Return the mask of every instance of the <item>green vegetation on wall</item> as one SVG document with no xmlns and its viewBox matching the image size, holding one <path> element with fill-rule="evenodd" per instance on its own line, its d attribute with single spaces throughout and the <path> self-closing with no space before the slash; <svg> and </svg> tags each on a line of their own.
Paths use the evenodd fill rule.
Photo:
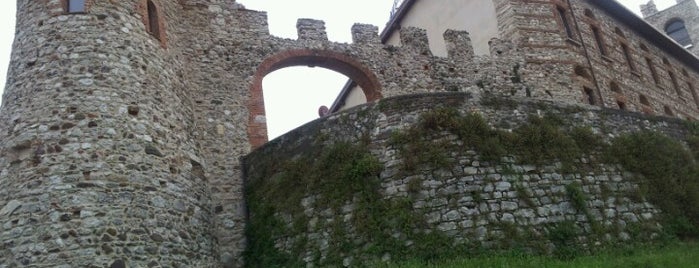
<svg viewBox="0 0 699 268">
<path fill-rule="evenodd" d="M 474 113 L 462 115 L 454 108 L 438 108 L 422 114 L 418 123 L 405 131 L 394 132 L 390 144 L 399 148 L 403 159 L 404 169 L 409 171 L 420 165 L 425 165 L 433 167 L 446 167 L 450 165 L 449 151 L 456 149 L 449 139 L 434 139 L 446 132 L 453 134 L 463 145 L 460 149 L 467 150 L 474 150 L 486 161 L 500 161 L 503 156 L 516 156 L 519 162 L 533 164 L 545 164 L 554 161 L 561 161 L 568 166 L 572 166 L 576 160 L 602 146 L 601 139 L 588 128 L 576 127 L 567 132 L 563 130 L 564 119 L 551 115 L 543 117 L 531 116 L 528 122 L 510 132 L 491 128 L 482 116 Z"/>
<path fill-rule="evenodd" d="M 697 237 L 699 233 L 699 165 L 696 159 L 696 149 L 693 153 L 676 140 L 654 132 L 641 132 L 620 137 L 613 140 L 608 150 L 611 160 L 621 164 L 627 170 L 632 170 L 639 174 L 635 179 L 640 186 L 638 193 L 663 211 L 665 222 L 664 226 L 669 233 L 682 237 Z M 696 136 L 691 136 L 689 141 L 696 140 Z"/>
<path fill-rule="evenodd" d="M 326 137 L 293 159 L 271 160 L 248 180 L 246 198 L 250 213 L 247 232 L 248 246 L 245 256 L 247 264 L 252 267 L 302 267 L 307 262 L 323 265 L 340 265 L 351 256 L 371 256 L 361 260 L 353 259 L 353 263 L 366 263 L 387 256 L 394 260 L 406 259 L 433 260 L 468 253 L 480 252 L 478 243 L 458 243 L 446 233 L 438 231 L 427 224 L 425 211 L 415 208 L 415 198 L 423 189 L 422 181 L 414 178 L 406 182 L 407 196 L 387 198 L 383 195 L 380 174 L 384 169 L 382 163 L 369 151 L 371 141 L 367 138 L 356 144 L 331 141 Z M 620 166 L 637 174 L 638 191 L 628 195 L 649 201 L 662 210 L 665 216 L 665 229 L 672 235 L 681 237 L 696 236 L 699 223 L 699 168 L 695 159 L 697 151 L 691 152 L 679 141 L 651 132 L 632 133 L 607 141 L 588 127 L 574 126 L 569 120 L 552 115 L 530 116 L 527 122 L 509 131 L 494 129 L 478 113 L 461 114 L 457 109 L 437 108 L 422 114 L 416 124 L 401 131 L 394 131 L 389 140 L 389 146 L 396 149 L 402 164 L 399 175 L 410 176 L 426 170 L 449 169 L 457 164 L 453 156 L 473 150 L 482 160 L 507 167 L 512 160 L 522 164 L 559 166 L 561 175 L 585 172 L 581 159 Z M 548 225 L 542 233 L 504 224 L 498 228 L 507 234 L 511 247 L 538 248 L 537 252 L 550 252 L 545 244 L 533 244 L 535 240 L 547 240 L 555 246 L 553 253 L 560 257 L 569 258 L 583 251 L 574 241 L 581 236 L 594 235 L 600 238 L 619 226 L 603 226 L 594 220 L 588 207 L 588 197 L 579 183 L 573 183 L 565 186 L 565 197 L 576 210 L 588 219 L 590 229 L 570 220 Z M 531 194 L 521 181 L 513 181 L 515 190 L 525 205 L 534 208 L 536 204 L 530 198 Z M 605 201 L 609 195 L 618 194 L 601 184 L 600 194 Z M 699 138 L 690 137 L 687 142 L 690 148 L 699 148 Z M 481 203 L 481 192 L 468 192 L 474 202 Z M 502 170 L 516 176 L 514 170 Z M 627 226 L 628 232 L 633 232 L 634 226 Z"/>
<path fill-rule="evenodd" d="M 246 190 L 250 216 L 247 234 L 249 244 L 245 253 L 246 263 L 251 267 L 306 267 L 303 258 L 310 257 L 313 263 L 325 265 L 340 265 L 346 256 L 364 255 L 379 258 L 384 255 L 399 259 L 413 258 L 428 259 L 452 255 L 457 251 L 451 247 L 451 239 L 440 233 L 427 233 L 416 231 L 425 226 L 423 213 L 414 210 L 411 200 L 404 198 L 384 199 L 378 192 L 380 188 L 379 176 L 382 166 L 375 157 L 371 155 L 365 145 L 358 145 L 341 142 L 326 146 L 321 146 L 299 158 L 281 163 L 261 176 L 252 178 Z M 309 233 L 323 233 L 328 226 L 332 230 L 327 240 L 327 251 L 321 252 L 318 242 L 309 240 Z M 291 252 L 280 251 L 278 243 L 285 237 L 293 244 Z M 318 213 L 322 214 L 321 221 L 331 218 L 331 222 L 319 223 L 315 230 L 309 224 Z M 352 217 L 349 221 L 344 219 L 341 212 L 351 203 Z M 313 199 L 312 212 L 302 206 L 302 202 L 309 202 L 309 197 Z M 408 240 L 416 242 L 411 245 L 405 244 Z M 307 257 L 308 249 L 313 253 Z"/>
</svg>

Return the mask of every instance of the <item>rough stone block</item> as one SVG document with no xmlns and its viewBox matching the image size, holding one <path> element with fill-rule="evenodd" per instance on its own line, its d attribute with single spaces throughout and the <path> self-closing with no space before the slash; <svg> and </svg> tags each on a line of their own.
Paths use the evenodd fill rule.
<svg viewBox="0 0 699 268">
<path fill-rule="evenodd" d="M 298 19 L 296 26 L 299 40 L 307 40 L 324 41 L 328 41 L 328 37 L 326 31 L 325 22 L 321 20 L 307 19 Z"/>
<path fill-rule="evenodd" d="M 351 29 L 353 42 L 359 44 L 365 44 L 372 43 L 376 44 L 380 43 L 378 27 L 373 25 L 365 24 L 354 24 Z"/>
<path fill-rule="evenodd" d="M 400 40 L 403 47 L 409 49 L 413 50 L 418 53 L 422 55 L 431 55 L 431 51 L 429 47 L 429 43 L 426 30 L 413 27 L 405 27 L 400 29 Z"/>
<path fill-rule="evenodd" d="M 447 30 L 443 35 L 447 48 L 448 57 L 453 59 L 464 60 L 471 60 L 474 56 L 474 51 L 470 37 L 468 32 L 466 31 Z"/>
</svg>

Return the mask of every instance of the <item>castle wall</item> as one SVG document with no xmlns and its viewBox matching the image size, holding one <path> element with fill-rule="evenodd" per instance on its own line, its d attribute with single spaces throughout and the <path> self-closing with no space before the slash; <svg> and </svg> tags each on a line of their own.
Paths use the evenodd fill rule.
<svg viewBox="0 0 699 268">
<path fill-rule="evenodd" d="M 19 15 L 9 77 L 0 114 L 0 242 L 0 266 L 105 267 L 139 267 L 143 266 L 206 267 L 214 264 L 210 199 L 206 180 L 201 176 L 196 146 L 187 130 L 192 127 L 191 111 L 183 100 L 185 90 L 180 79 L 182 60 L 146 30 L 142 18 L 144 1 L 88 1 L 87 13 L 65 15 L 60 1 L 26 1 L 17 2 Z M 155 0 L 164 21 L 173 21 L 180 16 L 177 2 Z M 171 41 L 179 41 L 179 37 L 171 36 Z"/>
<path fill-rule="evenodd" d="M 683 121 L 645 117 L 638 114 L 580 106 L 557 105 L 521 99 L 482 99 L 466 93 L 431 93 L 389 98 L 312 122 L 269 143 L 245 157 L 246 185 L 251 225 L 248 234 L 259 242 L 251 245 L 253 260 L 264 263 L 265 258 L 273 258 L 287 265 L 365 265 L 374 261 L 403 260 L 431 254 L 466 254 L 476 249 L 520 249 L 549 252 L 575 244 L 591 246 L 614 241 L 657 237 L 658 210 L 645 200 L 632 197 L 638 186 L 634 174 L 613 163 L 604 162 L 599 151 L 592 151 L 567 168 L 563 162 L 550 159 L 540 165 L 512 154 L 495 160 L 486 158 L 485 152 L 461 140 L 456 132 L 448 132 L 449 122 L 439 108 L 453 109 L 464 115 L 476 112 L 490 125 L 513 130 L 540 116 L 560 116 L 564 129 L 587 127 L 602 137 L 614 137 L 643 130 L 654 130 L 679 139 L 685 135 Z M 327 167 L 334 162 L 350 161 L 353 174 L 364 174 L 363 177 L 343 177 L 344 181 L 335 181 L 334 167 L 343 173 L 342 165 Z M 579 231 L 559 245 L 551 234 L 567 223 Z M 358 152 L 350 146 L 336 146 L 347 143 L 365 147 L 371 157 L 347 158 Z M 408 133 L 417 126 L 434 128 L 415 138 Z M 432 114 L 430 123 L 422 122 L 424 114 Z M 406 149 L 411 143 L 421 144 L 417 150 Z M 469 125 L 471 131 L 478 132 L 479 126 Z M 585 201 L 576 200 L 575 195 L 585 196 Z M 377 198 L 365 194 L 377 192 Z"/>
<path fill-rule="evenodd" d="M 667 26 L 673 19 L 680 19 L 684 21 L 687 30 L 690 36 L 693 45 L 687 49 L 696 55 L 699 50 L 699 8 L 694 0 L 678 0 L 677 4 L 659 12 L 657 11 L 647 14 L 644 14 L 644 19 L 649 23 L 664 33 Z"/>
</svg>

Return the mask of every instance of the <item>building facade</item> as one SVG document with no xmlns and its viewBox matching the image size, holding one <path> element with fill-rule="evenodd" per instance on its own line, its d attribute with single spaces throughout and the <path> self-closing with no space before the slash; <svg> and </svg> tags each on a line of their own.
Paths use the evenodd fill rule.
<svg viewBox="0 0 699 268">
<path fill-rule="evenodd" d="M 477 55 L 483 52 L 479 47 L 487 47 L 489 39 L 502 37 L 515 42 L 525 53 L 530 70 L 536 73 L 534 77 L 545 77 L 553 83 L 563 83 L 580 90 L 576 92 L 554 92 L 549 90 L 525 92 L 526 95 L 611 107 L 653 114 L 662 114 L 694 119 L 689 113 L 676 111 L 696 110 L 699 103 L 693 80 L 686 70 L 696 62 L 696 57 L 681 50 L 682 46 L 693 53 L 695 48 L 691 36 L 699 34 L 699 10 L 694 0 L 678 1 L 677 5 L 659 12 L 652 1 L 642 7 L 644 21 L 613 0 L 603 4 L 599 1 L 553 1 L 537 5 L 508 2 L 514 6 L 525 8 L 526 12 L 505 9 L 508 1 L 469 1 L 475 8 L 468 7 L 461 2 L 445 5 L 419 0 L 403 1 L 382 33 L 382 40 L 388 45 L 399 45 L 399 29 L 403 26 L 413 26 L 428 29 L 432 53 L 437 56 L 444 56 L 444 47 L 429 31 L 438 32 L 455 25 L 470 33 Z M 348 84 L 333 105 L 331 111 L 343 110 L 365 102 L 361 95 L 361 90 L 354 85 Z M 436 15 L 434 10 L 441 9 L 449 10 L 448 14 L 460 13 L 460 16 Z M 684 38 L 684 44 L 673 44 L 666 35 Z M 666 31 L 670 26 L 674 27 L 672 34 Z M 567 77 L 571 69 L 575 74 Z M 537 12 L 531 12 L 536 5 Z M 494 32 L 492 28 L 500 29 Z"/>
</svg>

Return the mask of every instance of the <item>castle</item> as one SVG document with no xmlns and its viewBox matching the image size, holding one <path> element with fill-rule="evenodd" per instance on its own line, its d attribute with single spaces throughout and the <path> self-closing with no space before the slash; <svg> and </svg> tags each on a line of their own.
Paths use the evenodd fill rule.
<svg viewBox="0 0 699 268">
<path fill-rule="evenodd" d="M 481 165 L 476 152 L 465 152 L 458 176 L 469 179 L 469 190 L 449 186 L 432 177 L 412 187 L 396 166 L 395 151 L 387 144 L 388 130 L 407 129 L 419 113 L 437 104 L 455 106 L 461 111 L 480 111 L 491 122 L 516 125 L 542 110 L 527 101 L 543 101 L 552 111 L 573 116 L 609 133 L 651 128 L 681 137 L 686 131 L 679 119 L 699 119 L 699 98 L 695 89 L 699 76 L 699 62 L 693 54 L 612 0 L 560 1 L 478 0 L 491 3 L 499 38 L 488 40 L 488 55 L 475 54 L 469 32 L 448 30 L 443 34 L 446 56 L 435 56 L 431 52 L 426 31 L 411 26 L 399 29 L 400 46 L 383 44 L 376 26 L 358 24 L 352 27 L 352 44 L 328 42 L 322 21 L 300 19 L 297 41 L 270 36 L 265 12 L 249 10 L 231 0 L 135 0 L 113 1 L 77 0 L 19 0 L 15 42 L 0 117 L 0 267 L 43 266 L 72 267 L 235 267 L 243 265 L 242 252 L 247 248 L 246 231 L 259 226 L 248 225 L 248 215 L 261 212 L 248 208 L 244 191 L 253 183 L 266 180 L 265 159 L 283 156 L 278 162 L 299 158 L 317 141 L 369 141 L 384 165 L 385 195 L 406 195 L 406 188 L 429 186 L 422 208 L 437 208 L 430 223 L 447 235 L 463 239 L 457 230 L 470 229 L 483 239 L 502 233 L 502 224 L 491 228 L 487 221 L 538 226 L 587 216 L 550 196 L 566 191 L 564 186 L 579 181 L 598 211 L 579 223 L 589 228 L 592 218 L 608 217 L 626 226 L 636 223 L 655 224 L 657 209 L 645 202 L 626 199 L 610 202 L 600 196 L 600 183 L 613 185 L 612 193 L 635 187 L 622 169 L 592 164 L 589 175 L 559 175 L 556 163 L 539 168 L 515 164 L 515 170 L 543 183 L 530 183 L 541 211 L 517 203 L 513 184 L 497 164 Z M 336 114 L 265 145 L 267 141 L 261 82 L 265 75 L 277 69 L 296 65 L 319 66 L 345 74 L 357 84 L 371 105 Z M 300 254 L 307 263 L 323 263 L 331 247 L 325 234 L 337 212 L 314 211 L 315 196 L 306 196 L 302 205 L 320 227 L 302 240 L 281 238 L 272 246 L 282 251 L 303 240 L 321 249 L 317 257 L 312 249 Z M 442 201 L 442 192 L 452 197 L 482 191 L 488 195 L 463 201 L 476 206 L 463 213 Z M 479 97 L 488 94 L 518 100 L 517 105 L 485 106 Z M 362 258 L 343 255 L 340 261 L 349 267 Z M 350 202 L 344 206 L 348 219 L 356 207 Z M 650 120 L 634 112 L 667 116 Z M 474 214 L 484 214 L 478 221 L 465 219 Z M 288 211 L 279 211 L 282 219 Z"/>
</svg>

